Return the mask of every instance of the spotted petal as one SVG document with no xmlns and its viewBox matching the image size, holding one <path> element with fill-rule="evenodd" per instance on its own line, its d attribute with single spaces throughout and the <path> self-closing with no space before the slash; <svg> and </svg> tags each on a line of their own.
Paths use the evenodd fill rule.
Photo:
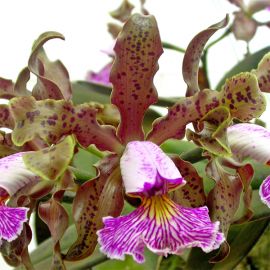
<svg viewBox="0 0 270 270">
<path fill-rule="evenodd" d="M 0 196 L 7 195 L 11 196 L 13 195 L 20 189 L 29 183 L 38 181 L 38 177 L 29 170 L 28 170 L 24 164 L 22 157 L 24 153 L 22 151 L 21 153 L 17 153 L 6 157 L 1 159 L 0 160 Z"/>
<path fill-rule="evenodd" d="M 223 234 L 218 232 L 219 226 L 219 222 L 211 223 L 208 213 L 207 207 L 202 207 L 193 209 L 180 206 L 176 204 L 166 196 L 155 196 L 150 198 L 145 198 L 140 206 L 130 214 L 116 218 L 108 217 L 104 218 L 105 227 L 98 232 L 98 239 L 101 246 L 101 251 L 111 258 L 123 260 L 126 254 L 130 254 L 139 263 L 144 262 L 144 246 L 146 246 L 152 251 L 161 255 L 174 254 L 179 254 L 184 248 L 198 247 L 202 248 L 206 253 L 218 248 L 224 240 Z"/>
<path fill-rule="evenodd" d="M 270 176 L 268 176 L 263 182 L 260 187 L 260 192 L 259 190 L 261 199 L 270 209 Z"/>
<path fill-rule="evenodd" d="M 253 124 L 248 124 L 245 123 L 241 124 L 237 124 L 228 128 L 227 133 L 228 140 L 233 154 L 241 162 L 244 158 L 249 157 L 260 163 L 268 163 L 270 160 L 270 146 L 269 148 L 270 140 L 270 132 L 266 129 L 260 126 Z"/>
<path fill-rule="evenodd" d="M 127 193 L 148 192 L 156 192 L 161 191 L 165 193 L 171 189 L 175 189 L 177 186 L 185 184 L 185 181 L 171 159 L 154 143 L 145 141 L 144 142 L 136 141 L 128 143 L 125 151 L 120 161 L 121 172 L 125 187 Z"/>
<path fill-rule="evenodd" d="M 21 207 L 15 208 L 8 207 L 4 206 L 0 206 L 0 235 L 1 239 L 4 239 L 10 242 L 16 239 L 17 237 L 21 232 L 23 228 L 23 223 L 28 220 L 27 219 L 27 214 L 28 208 Z"/>
</svg>

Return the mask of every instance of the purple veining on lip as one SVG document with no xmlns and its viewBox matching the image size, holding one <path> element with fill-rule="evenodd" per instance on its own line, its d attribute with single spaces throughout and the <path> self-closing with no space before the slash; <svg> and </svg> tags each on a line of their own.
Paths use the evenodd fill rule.
<svg viewBox="0 0 270 270">
<path fill-rule="evenodd" d="M 2 239 L 6 240 L 10 242 L 17 238 L 21 232 L 23 228 L 23 223 L 27 221 L 27 211 L 30 209 L 23 207 L 9 207 L 4 205 L 4 202 L 8 197 L 13 195 L 26 185 L 39 181 L 39 177 L 38 177 L 29 170 L 25 166 L 22 158 L 24 153 L 22 152 L 8 156 L 4 158 L 0 159 L 0 173 L 1 171 L 0 180 L 0 245 L 2 240 Z"/>
<path fill-rule="evenodd" d="M 27 221 L 27 211 L 30 209 L 23 207 L 18 207 L 14 208 L 1 205 L 0 208 L 0 235 L 1 239 L 3 239 L 9 241 L 9 242 L 14 240 L 18 237 L 21 232 L 23 228 L 23 223 Z"/>
<path fill-rule="evenodd" d="M 115 218 L 111 217 L 104 218 L 104 228 L 98 231 L 98 240 L 101 246 L 101 251 L 111 258 L 124 260 L 125 254 L 130 254 L 139 263 L 144 262 L 144 248 L 145 246 L 153 252 L 161 255 L 174 254 L 178 254 L 186 248 L 196 247 L 200 247 L 203 251 L 208 252 L 218 248 L 225 239 L 223 233 L 219 233 L 219 222 L 212 223 L 209 216 L 207 207 L 189 208 L 181 206 L 173 202 L 168 196 L 168 192 L 184 184 L 185 181 L 172 161 L 158 146 L 150 142 L 144 142 L 134 141 L 127 144 L 126 149 L 121 159 L 120 166 L 125 187 L 127 193 L 139 195 L 142 201 L 140 206 L 128 215 Z"/>
<path fill-rule="evenodd" d="M 212 223 L 209 217 L 207 207 L 202 207 L 193 209 L 180 206 L 176 204 L 165 195 L 145 198 L 140 206 L 130 214 L 116 218 L 108 217 L 104 218 L 105 227 L 98 232 L 99 240 L 101 247 L 101 251 L 108 255 L 111 259 L 119 259 L 123 260 L 126 254 L 132 255 L 134 259 L 139 263 L 144 262 L 144 248 L 145 246 L 152 251 L 160 255 L 175 254 L 179 254 L 184 248 L 198 247 L 202 248 L 206 253 L 218 248 L 224 240 L 223 234 L 218 231 L 219 227 L 219 222 Z"/>
</svg>

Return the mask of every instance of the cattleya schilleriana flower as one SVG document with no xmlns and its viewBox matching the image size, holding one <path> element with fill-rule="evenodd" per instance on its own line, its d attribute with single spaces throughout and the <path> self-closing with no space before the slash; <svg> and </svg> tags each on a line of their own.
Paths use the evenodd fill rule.
<svg viewBox="0 0 270 270">
<path fill-rule="evenodd" d="M 212 150 L 213 139 L 223 144 L 226 128 L 235 117 L 244 123 L 260 116 L 265 108 L 265 100 L 260 90 L 256 74 L 245 72 L 228 79 L 221 90 L 200 89 L 198 82 L 198 69 L 203 48 L 207 41 L 217 30 L 226 26 L 228 21 L 228 17 L 197 34 L 187 48 L 183 62 L 183 77 L 187 85 L 186 97 L 179 98 L 176 103 L 169 101 L 166 106 L 170 106 L 166 115 L 153 122 L 146 118 L 150 106 L 160 101 L 153 80 L 158 67 L 158 60 L 163 51 L 156 20 L 153 16 L 142 16 L 135 13 L 126 23 L 118 36 L 115 46 L 115 57 L 110 74 L 110 81 L 112 85 L 111 102 L 117 109 L 119 121 L 113 127 L 99 119 L 97 105 L 92 103 L 74 104 L 71 100 L 73 94 L 68 74 L 61 62 L 50 62 L 43 48 L 44 43 L 53 38 L 64 38 L 61 34 L 53 32 L 45 33 L 38 38 L 34 45 L 27 69 L 20 84 L 16 83 L 16 90 L 25 89 L 25 83 L 30 71 L 37 76 L 37 82 L 31 93 L 18 93 L 11 88 L 11 99 L 8 107 L 2 107 L 5 113 L 0 120 L 5 124 L 9 115 L 12 131 L 11 137 L 16 151 L 28 143 L 35 148 L 22 156 L 27 168 L 40 177 L 45 188 L 38 187 L 27 194 L 31 197 L 34 191 L 38 190 L 38 199 L 50 193 L 52 198 L 38 205 L 38 214 L 48 226 L 54 243 L 53 267 L 64 266 L 63 260 L 70 261 L 82 260 L 93 253 L 99 240 L 102 251 L 112 258 L 124 259 L 125 254 L 131 254 L 138 263 L 144 260 L 144 246 L 159 254 L 179 254 L 184 249 L 192 247 L 200 247 L 205 253 L 225 245 L 225 238 L 238 206 L 243 186 L 239 177 L 226 174 L 220 169 L 221 165 L 209 167 L 214 172 L 221 172 L 221 177 L 217 177 L 214 189 L 206 196 L 204 192 L 203 180 L 192 165 L 176 156 L 170 159 L 158 147 L 169 139 L 183 139 L 186 133 L 186 126 L 192 122 L 195 126 L 202 120 L 209 123 L 201 135 L 201 140 Z M 74 173 L 79 170 L 73 162 L 83 149 L 91 152 L 92 144 L 100 151 L 96 177 L 92 175 L 74 180 Z M 60 241 L 69 224 L 69 218 L 61 202 L 66 191 L 73 194 L 72 207 L 73 220 L 77 231 L 76 241 L 70 246 L 66 254 L 62 253 Z M 140 198 L 140 206 L 128 215 L 120 216 L 124 204 L 123 187 L 128 197 Z M 218 125 L 217 132 L 212 133 L 214 125 Z M 15 254 L 14 248 L 10 253 L 9 258 Z M 210 210 L 210 219 L 206 203 Z"/>
<path fill-rule="evenodd" d="M 260 23 L 253 18 L 253 15 L 258 12 L 265 9 L 270 7 L 270 1 L 268 0 L 250 0 L 247 4 L 242 0 L 228 0 L 233 4 L 234 4 L 239 7 L 239 11 L 234 12 L 235 17 L 233 22 L 232 29 L 236 39 L 241 40 L 248 42 L 253 38 L 257 30 L 257 27 L 263 25 L 269 25 L 269 22 L 261 23 Z"/>
<path fill-rule="evenodd" d="M 2 240 L 6 240 L 10 242 L 14 240 L 19 236 L 22 231 L 23 227 L 23 223 L 27 221 L 27 213 L 29 209 L 25 207 L 11 207 L 5 206 L 5 202 L 9 197 L 14 195 L 15 193 L 26 185 L 34 182 L 38 181 L 38 177 L 34 175 L 31 171 L 27 170 L 24 164 L 22 157 L 23 153 L 18 153 L 13 155 L 0 159 L 0 169 L 1 173 L 0 186 L 0 245 L 2 244 Z"/>
<path fill-rule="evenodd" d="M 141 205 L 135 210 L 128 215 L 115 218 L 109 217 L 104 218 L 104 228 L 98 231 L 100 245 L 103 252 L 107 254 L 110 258 L 123 259 L 125 254 L 130 254 L 137 262 L 142 263 L 144 260 L 144 247 L 146 246 L 152 251 L 161 255 L 174 254 L 179 254 L 184 248 L 199 247 L 204 251 L 209 252 L 218 248 L 225 239 L 223 233 L 219 233 L 219 221 L 212 223 L 209 217 L 207 207 L 191 208 L 184 207 L 177 204 L 170 199 L 168 193 L 184 185 L 185 181 L 171 159 L 163 153 L 161 149 L 153 143 L 149 142 L 145 142 L 133 141 L 128 144 L 120 162 L 121 171 L 126 193 L 130 196 L 140 197 L 141 201 Z"/>
<path fill-rule="evenodd" d="M 260 126 L 253 124 L 238 124 L 228 128 L 228 132 L 227 133 L 230 146 L 236 160 L 242 162 L 246 158 L 251 158 L 260 163 L 270 165 L 270 145 L 269 147 L 270 139 L 270 132 L 266 129 Z M 270 176 L 268 176 L 263 182 L 260 187 L 260 193 L 261 199 L 270 209 Z"/>
</svg>

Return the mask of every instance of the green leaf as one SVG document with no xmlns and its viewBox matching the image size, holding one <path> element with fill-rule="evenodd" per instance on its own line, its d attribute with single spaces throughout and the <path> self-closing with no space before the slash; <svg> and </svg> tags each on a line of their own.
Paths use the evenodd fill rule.
<svg viewBox="0 0 270 270">
<path fill-rule="evenodd" d="M 219 90 L 217 91 L 221 90 L 227 78 L 229 78 L 241 72 L 251 71 L 252 69 L 256 69 L 258 65 L 259 61 L 260 62 L 264 55 L 270 51 L 270 46 L 265 48 L 264 48 L 255 53 L 251 54 L 247 56 L 241 61 L 234 66 L 230 71 L 225 74 L 225 75 L 220 81 L 217 85 L 215 89 Z"/>
<path fill-rule="evenodd" d="M 72 136 L 67 136 L 64 140 L 57 144 L 41 150 L 32 152 L 28 152 L 23 155 L 23 159 L 26 167 L 37 175 L 46 180 L 57 180 L 64 172 L 67 168 L 72 158 L 73 158 L 75 142 Z"/>
<path fill-rule="evenodd" d="M 251 184 L 253 189 L 259 189 L 260 186 L 263 181 L 266 177 L 270 175 L 270 167 L 269 165 L 265 165 L 251 160 L 251 161 L 248 162 L 251 163 L 254 169 L 255 173 Z"/>
<path fill-rule="evenodd" d="M 86 150 L 79 148 L 79 151 L 75 154 L 73 159 L 72 164 L 75 168 L 79 170 L 81 176 L 81 174 L 82 174 L 86 176 L 86 178 L 85 180 L 88 180 L 94 178 L 96 175 L 96 170 L 93 165 L 98 161 L 101 159 L 95 155 L 94 155 Z M 84 180 L 84 179 L 79 178 L 78 180 Z M 75 174 L 76 177 L 76 172 L 74 172 Z"/>
<path fill-rule="evenodd" d="M 176 154 L 180 155 L 181 154 L 185 152 L 188 152 L 196 148 L 197 148 L 195 144 L 191 142 L 182 140 L 183 141 L 172 139 L 170 139 L 166 141 L 160 146 L 163 151 L 167 153 Z"/>
<path fill-rule="evenodd" d="M 98 102 L 104 104 L 109 104 L 110 102 L 110 97 L 112 89 L 108 86 L 92 82 L 82 81 L 75 81 L 73 82 L 72 83 L 72 87 L 73 97 L 72 99 L 75 104 L 80 104 L 86 102 Z M 174 98 L 159 97 L 158 102 L 157 100 L 156 106 L 165 107 L 172 106 L 175 102 L 178 99 Z"/>
<path fill-rule="evenodd" d="M 87 102 L 97 102 L 103 104 L 109 104 L 110 100 L 111 88 L 107 86 L 100 84 L 91 82 L 83 81 L 76 81 L 72 82 L 72 89 L 73 95 L 72 99 L 75 105 L 76 104 L 81 104 Z"/>
<path fill-rule="evenodd" d="M 132 270 L 152 270 L 156 269 L 156 268 L 158 257 L 157 255 L 148 250 L 146 250 L 145 255 L 145 261 L 143 264 L 139 264 L 135 262 L 133 258 L 130 256 L 126 256 L 125 260 L 124 261 L 116 260 L 108 260 L 94 268 L 96 270 L 106 270 L 110 269 L 125 270 L 129 269 Z"/>
<path fill-rule="evenodd" d="M 112 67 L 110 75 L 110 80 L 113 85 L 113 89 L 111 97 L 112 104 L 116 105 L 119 110 L 121 117 L 121 121 L 117 133 L 122 142 L 126 143 L 133 140 L 144 140 L 144 134 L 142 125 L 145 112 L 149 106 L 157 102 L 158 96 L 156 89 L 153 83 L 153 79 L 158 67 L 157 62 L 163 51 L 156 20 L 152 15 L 146 16 L 134 14 L 126 23 L 118 36 L 115 47 L 115 60 Z"/>
<path fill-rule="evenodd" d="M 184 259 L 182 257 L 173 255 L 169 255 L 167 258 L 163 257 L 163 258 L 158 269 L 159 270 L 183 270 L 186 263 Z"/>
</svg>

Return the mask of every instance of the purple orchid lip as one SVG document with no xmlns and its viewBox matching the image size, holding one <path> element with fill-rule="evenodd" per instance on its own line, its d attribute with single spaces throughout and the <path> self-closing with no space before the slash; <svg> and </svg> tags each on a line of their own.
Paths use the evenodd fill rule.
<svg viewBox="0 0 270 270">
<path fill-rule="evenodd" d="M 128 215 L 115 218 L 111 217 L 104 218 L 104 228 L 98 231 L 98 240 L 101 246 L 101 251 L 111 258 L 123 260 L 126 254 L 132 255 L 135 261 L 141 264 L 144 260 L 144 246 L 156 253 L 164 255 L 171 254 L 179 254 L 184 248 L 198 247 L 202 248 L 206 253 L 218 248 L 225 239 L 223 233 L 219 233 L 219 222 L 212 223 L 209 217 L 207 207 L 191 208 L 183 207 L 173 202 L 168 196 L 168 192 L 177 188 L 186 183 L 185 182 L 172 160 L 156 145 L 150 142 L 144 142 L 134 141 L 127 144 L 126 149 L 121 159 L 120 165 L 123 179 L 127 194 L 140 196 L 141 200 L 141 205 L 135 210 Z"/>
<path fill-rule="evenodd" d="M 28 221 L 27 214 L 27 213 L 29 209 L 24 207 L 14 207 L 0 206 L 0 221 L 1 219 L 0 225 L 0 229 L 1 239 L 8 240 L 6 241 L 10 242 L 14 240 L 19 236 L 22 231 L 24 222 Z"/>
<path fill-rule="evenodd" d="M 263 182 L 260 187 L 259 193 L 262 201 L 264 203 L 270 208 L 270 176 L 268 176 Z"/>
<path fill-rule="evenodd" d="M 176 204 L 165 195 L 145 198 L 140 206 L 136 210 L 125 216 L 121 216 L 117 218 L 107 217 L 103 219 L 105 227 L 98 231 L 98 240 L 101 246 L 101 251 L 111 258 L 123 260 L 126 254 L 132 255 L 135 261 L 139 263 L 144 263 L 144 248 L 145 246 L 153 252 L 162 255 L 167 256 L 167 254 L 177 254 L 181 253 L 183 249 L 194 247 L 201 247 L 203 251 L 208 252 L 218 248 L 225 239 L 223 234 L 219 232 L 219 222 L 212 223 L 209 217 L 207 207 L 202 207 L 193 209 L 180 206 Z"/>
<path fill-rule="evenodd" d="M 8 156 L 4 158 L 0 159 L 0 169 L 1 173 L 0 180 L 0 237 L 0 244 L 3 239 L 10 242 L 16 239 L 20 234 L 23 228 L 23 224 L 28 220 L 27 216 L 28 208 L 22 207 L 9 207 L 4 205 L 5 201 L 11 196 L 26 185 L 31 183 L 35 183 L 39 181 L 39 177 L 38 177 L 25 167 L 23 160 L 23 152 Z"/>
</svg>

